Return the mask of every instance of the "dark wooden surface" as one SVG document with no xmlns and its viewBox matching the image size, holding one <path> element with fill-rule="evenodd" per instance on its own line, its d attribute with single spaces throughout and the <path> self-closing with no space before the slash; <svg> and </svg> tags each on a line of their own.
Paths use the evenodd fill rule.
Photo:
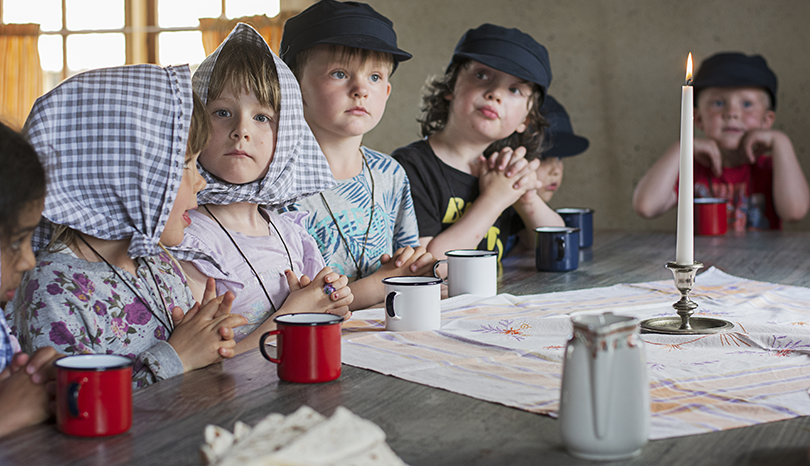
<svg viewBox="0 0 810 466">
<path fill-rule="evenodd" d="M 294 384 L 278 381 L 274 365 L 264 360 L 256 349 L 226 362 L 164 381 L 135 393 L 134 400 L 134 425 L 128 433 L 107 439 L 70 438 L 59 433 L 51 423 L 22 430 L 0 441 L 0 464 L 30 465 L 49 464 L 105 465 L 122 464 L 153 465 L 199 465 L 198 447 L 202 443 L 204 426 L 213 423 L 232 430 L 236 419 L 252 425 L 272 411 L 288 415 L 304 403 L 329 416 L 340 404 L 383 427 L 389 444 L 403 460 L 413 465 L 450 465 L 593 464 L 566 455 L 554 419 L 436 389 L 344 365 L 342 377 L 335 382 L 313 385 Z M 674 258 L 675 235 L 667 234 L 597 232 L 594 245 L 576 271 L 564 273 L 536 273 L 532 256 L 505 259 L 499 292 L 522 294 L 567 290 L 672 278 L 663 265 Z M 810 442 L 810 419 L 796 419 L 709 434 L 648 442 L 641 456 L 626 464 L 687 465 L 807 465 Z M 695 238 L 695 258 L 707 267 L 714 266 L 740 277 L 810 287 L 810 233 L 766 232 L 749 234 L 743 237 Z M 352 433 L 346 432 L 346 442 L 352 442 Z"/>
</svg>

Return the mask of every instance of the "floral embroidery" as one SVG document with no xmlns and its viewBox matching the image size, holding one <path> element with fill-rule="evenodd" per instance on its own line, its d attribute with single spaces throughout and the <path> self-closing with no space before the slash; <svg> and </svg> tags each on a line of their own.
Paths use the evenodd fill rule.
<svg viewBox="0 0 810 466">
<path fill-rule="evenodd" d="M 491 333 L 504 335 L 513 338 L 518 341 L 521 341 L 528 336 L 526 332 L 532 328 L 528 323 L 524 322 L 517 326 L 513 326 L 513 320 L 500 320 L 497 325 L 481 325 L 481 328 L 472 330 L 474 332 Z"/>
<path fill-rule="evenodd" d="M 648 362 L 647 364 L 649 365 L 650 370 L 659 371 L 664 370 L 665 368 L 664 364 L 660 363 L 652 363 Z"/>
<path fill-rule="evenodd" d="M 797 340 L 786 340 L 788 337 L 784 335 L 780 336 L 773 335 L 773 340 L 771 345 L 771 349 L 777 357 L 784 357 L 792 355 L 792 353 L 805 349 L 810 348 L 810 345 L 805 344 L 801 339 Z"/>
</svg>

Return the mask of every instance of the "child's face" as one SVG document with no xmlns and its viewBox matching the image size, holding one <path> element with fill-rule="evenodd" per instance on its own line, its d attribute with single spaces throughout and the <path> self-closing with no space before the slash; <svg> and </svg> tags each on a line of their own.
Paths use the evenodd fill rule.
<svg viewBox="0 0 810 466">
<path fill-rule="evenodd" d="M 199 154 L 195 154 L 191 158 L 186 160 L 178 193 L 164 229 L 161 235 L 161 242 L 166 246 L 177 246 L 182 242 L 184 234 L 184 229 L 191 224 L 191 220 L 187 211 L 194 210 L 197 206 L 197 193 L 206 187 L 206 183 L 200 174 L 196 165 Z"/>
<path fill-rule="evenodd" d="M 522 132 L 526 129 L 533 85 L 531 83 L 472 60 L 468 65 L 460 69 L 452 95 L 445 97 L 451 101 L 448 118 L 448 126 L 455 125 L 472 140 L 490 143 L 508 136 L 515 132 Z"/>
<path fill-rule="evenodd" d="M 278 129 L 278 116 L 273 109 L 263 106 L 252 92 L 242 89 L 237 91 L 230 85 L 225 87 L 217 99 L 208 101 L 206 107 L 211 115 L 212 125 L 212 136 L 210 142 L 200 155 L 200 162 L 210 173 L 227 182 L 234 184 L 245 184 L 261 179 L 266 175 L 273 159 Z"/>
<path fill-rule="evenodd" d="M 717 142 L 721 150 L 734 151 L 738 149 L 741 140 L 746 133 L 754 129 L 768 129 L 772 126 L 775 116 L 774 112 L 769 109 L 769 97 L 765 91 L 757 88 L 743 87 L 710 87 L 700 92 L 695 117 L 695 125 L 704 132 L 707 137 Z"/>
<path fill-rule="evenodd" d="M 302 70 L 301 77 L 301 86 L 305 117 L 315 136 L 322 145 L 329 141 L 361 136 L 374 128 L 382 118 L 392 85 L 388 82 L 390 63 L 373 60 L 368 60 L 364 64 L 359 56 L 354 56 L 347 63 L 340 54 L 333 53 L 326 47 L 315 46 Z"/>
<path fill-rule="evenodd" d="M 542 160 L 536 172 L 538 180 L 542 182 L 543 186 L 536 191 L 544 202 L 549 202 L 561 184 L 563 176 L 563 163 L 560 158 L 546 158 Z"/>
<path fill-rule="evenodd" d="M 0 286 L 0 301 L 9 301 L 13 299 L 15 291 L 19 286 L 25 272 L 32 269 L 37 263 L 32 249 L 31 240 L 35 229 L 40 221 L 44 205 L 44 199 L 30 202 L 21 212 L 16 227 L 8 238 L 0 239 L 0 258 L 2 270 L 2 276 Z"/>
</svg>

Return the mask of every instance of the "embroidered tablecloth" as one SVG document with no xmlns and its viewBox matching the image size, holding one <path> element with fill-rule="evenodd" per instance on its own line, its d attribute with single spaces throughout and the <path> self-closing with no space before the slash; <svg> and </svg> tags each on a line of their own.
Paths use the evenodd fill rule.
<svg viewBox="0 0 810 466">
<path fill-rule="evenodd" d="M 440 331 L 411 332 L 385 332 L 383 309 L 357 311 L 343 329 L 343 362 L 426 385 L 541 414 L 556 416 L 560 390 L 563 353 L 571 329 L 570 314 L 612 312 L 644 319 L 675 314 L 671 306 L 678 296 L 672 280 L 573 291 L 524 296 L 501 295 L 484 299 L 468 296 L 452 298 L 442 302 L 442 327 Z M 697 277 L 692 296 L 699 305 L 696 315 L 718 317 L 731 321 L 735 328 L 720 334 L 682 336 L 643 334 L 650 379 L 652 411 L 650 439 L 657 439 L 709 432 L 786 419 L 810 414 L 810 289 L 749 280 L 729 275 L 712 267 Z"/>
</svg>

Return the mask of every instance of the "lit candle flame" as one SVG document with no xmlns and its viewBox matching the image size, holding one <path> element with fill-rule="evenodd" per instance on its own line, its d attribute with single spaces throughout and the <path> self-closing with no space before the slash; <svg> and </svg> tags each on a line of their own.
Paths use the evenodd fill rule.
<svg viewBox="0 0 810 466">
<path fill-rule="evenodd" d="M 691 51 L 688 56 L 687 66 L 686 77 L 686 85 L 691 85 L 692 77 L 692 70 L 693 66 L 692 59 Z"/>
</svg>

